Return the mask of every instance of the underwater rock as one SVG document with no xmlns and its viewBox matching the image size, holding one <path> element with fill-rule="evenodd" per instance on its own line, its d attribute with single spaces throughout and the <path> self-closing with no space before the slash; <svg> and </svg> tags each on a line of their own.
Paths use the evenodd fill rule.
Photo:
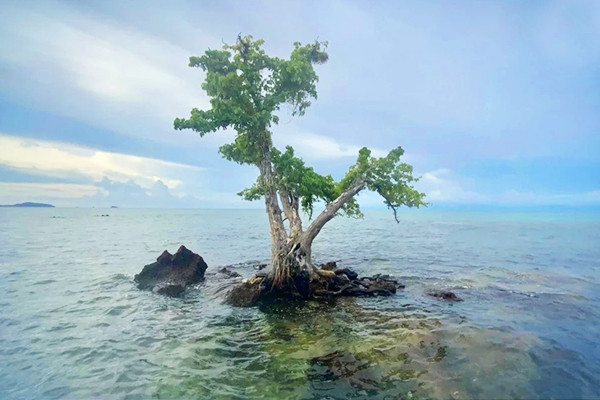
<svg viewBox="0 0 600 400">
<path fill-rule="evenodd" d="M 218 270 L 218 272 L 228 276 L 232 278 L 241 277 L 242 275 L 235 271 L 232 271 L 230 270 L 226 267 L 222 267 L 222 268 Z"/>
<path fill-rule="evenodd" d="M 447 301 L 460 302 L 464 300 L 456 296 L 456 294 L 450 291 L 442 290 L 431 290 L 427 292 L 427 295 L 438 298 L 438 299 Z"/>
<path fill-rule="evenodd" d="M 201 256 L 189 250 L 182 244 L 173 256 L 166 250 L 158 257 L 156 262 L 145 266 L 139 274 L 135 275 L 134 279 L 140 289 L 152 291 L 170 296 L 177 296 L 181 295 L 187 286 L 204 280 L 204 274 L 207 268 L 207 265 Z"/>
<path fill-rule="evenodd" d="M 225 302 L 227 304 L 238 307 L 252 307 L 257 303 L 263 290 L 261 286 L 262 278 L 255 277 L 233 287 L 231 291 L 226 295 Z"/>
<path fill-rule="evenodd" d="M 401 289 L 405 288 L 405 285 L 401 283 L 393 276 L 386 274 L 376 274 L 370 279 L 373 279 L 377 281 L 390 282 L 394 284 L 397 288 L 401 288 Z"/>
<path fill-rule="evenodd" d="M 313 382 L 320 382 L 343 381 L 350 387 L 360 390 L 378 390 L 378 385 L 377 378 L 370 368 L 370 363 L 357 357 L 355 354 L 345 351 L 336 351 L 328 354 L 310 359 L 310 366 L 307 372 L 307 378 Z"/>
</svg>

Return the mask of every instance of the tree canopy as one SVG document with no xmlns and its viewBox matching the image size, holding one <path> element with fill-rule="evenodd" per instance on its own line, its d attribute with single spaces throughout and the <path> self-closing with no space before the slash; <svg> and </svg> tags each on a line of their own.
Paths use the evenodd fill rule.
<svg viewBox="0 0 600 400">
<path fill-rule="evenodd" d="M 402 206 L 417 207 L 425 204 L 424 195 L 412 186 L 419 178 L 413 177 L 413 167 L 400 161 L 405 150 L 398 146 L 385 157 L 374 157 L 366 146 L 360 150 L 356 161 L 341 180 L 337 181 L 330 175 L 321 175 L 296 155 L 292 146 L 279 150 L 273 146 L 271 129 L 279 122 L 279 113 L 284 105 L 291 107 L 291 115 L 302 116 L 317 96 L 316 85 L 318 78 L 313 65 L 328 61 L 327 42 L 316 42 L 305 45 L 296 42 L 288 60 L 267 55 L 262 46 L 264 40 L 255 40 L 250 36 L 239 37 L 234 45 L 223 45 L 222 50 L 208 50 L 201 56 L 190 57 L 188 66 L 201 68 L 206 74 L 202 87 L 210 98 L 211 109 L 206 110 L 192 109 L 189 118 L 175 118 L 174 125 L 176 130 L 191 129 L 202 135 L 231 127 L 237 132 L 234 141 L 220 147 L 219 152 L 228 160 L 241 164 L 251 164 L 259 167 L 260 173 L 255 184 L 239 193 L 245 200 L 256 200 L 264 197 L 273 223 L 277 223 L 274 215 L 281 212 L 278 207 L 281 201 L 284 213 L 289 220 L 301 207 L 311 218 L 316 202 L 323 202 L 331 216 L 320 218 L 326 222 L 335 215 L 363 216 L 355 196 L 364 189 L 378 193 L 386 206 L 392 210 L 397 221 L 397 209 Z M 302 231 L 300 221 L 297 229 Z"/>
<path fill-rule="evenodd" d="M 201 68 L 207 74 L 202 87 L 210 98 L 211 110 L 192 109 L 189 119 L 176 118 L 174 122 L 175 129 L 192 129 L 202 136 L 207 133 L 231 127 L 238 133 L 234 143 L 223 145 L 219 150 L 226 159 L 242 164 L 255 164 L 260 160 L 260 143 L 271 142 L 269 128 L 280 121 L 277 112 L 284 103 L 292 106 L 292 115 L 303 115 L 311 104 L 310 99 L 317 99 L 316 86 L 318 78 L 312 64 L 327 62 L 328 56 L 325 50 L 327 43 L 318 41 L 308 45 L 295 44 L 289 60 L 268 56 L 262 48 L 264 40 L 253 40 L 252 36 L 245 36 L 232 45 L 224 45 L 222 50 L 207 50 L 204 55 L 190 57 L 188 66 Z"/>
</svg>

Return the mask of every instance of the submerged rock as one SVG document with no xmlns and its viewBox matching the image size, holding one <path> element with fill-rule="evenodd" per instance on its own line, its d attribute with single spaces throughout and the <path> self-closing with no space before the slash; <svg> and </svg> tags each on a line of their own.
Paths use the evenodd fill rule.
<svg viewBox="0 0 600 400">
<path fill-rule="evenodd" d="M 261 270 L 265 269 L 268 265 L 269 264 L 263 263 L 259 263 L 261 264 L 256 264 L 252 267 L 255 269 L 260 271 Z"/>
<path fill-rule="evenodd" d="M 379 388 L 379 383 L 376 374 L 370 369 L 371 365 L 367 360 L 363 360 L 351 352 L 343 351 L 337 351 L 321 356 L 312 358 L 309 362 L 310 366 L 307 372 L 307 378 L 313 382 L 323 382 L 342 381 L 336 384 L 344 383 L 350 387 L 360 390 L 377 391 Z"/>
<path fill-rule="evenodd" d="M 446 301 L 460 302 L 464 300 L 455 295 L 457 294 L 450 291 L 442 290 L 431 290 L 427 292 L 427 295 L 438 298 L 438 299 Z"/>
<path fill-rule="evenodd" d="M 139 274 L 135 275 L 134 279 L 140 289 L 152 291 L 170 296 L 177 296 L 181 295 L 187 286 L 204 280 L 204 274 L 207 268 L 207 265 L 201 256 L 189 250 L 182 244 L 173 256 L 166 250 L 158 257 L 156 262 L 145 266 Z"/>
<path fill-rule="evenodd" d="M 235 271 L 232 271 L 226 267 L 222 267 L 222 268 L 218 270 L 218 272 L 228 276 L 232 278 L 241 277 L 242 275 Z"/>
<path fill-rule="evenodd" d="M 228 304 L 238 307 L 251 307 L 257 304 L 263 290 L 261 286 L 262 278 L 255 277 L 238 285 L 234 286 L 232 290 L 228 292 L 225 301 Z"/>
</svg>

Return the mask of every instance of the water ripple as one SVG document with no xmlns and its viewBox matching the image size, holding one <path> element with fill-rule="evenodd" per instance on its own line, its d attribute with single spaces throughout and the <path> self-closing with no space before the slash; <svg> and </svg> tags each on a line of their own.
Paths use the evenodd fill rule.
<svg viewBox="0 0 600 400">
<path fill-rule="evenodd" d="M 366 274 L 387 273 L 399 276 L 408 287 L 392 298 L 342 299 L 331 304 L 276 304 L 258 309 L 234 309 L 220 303 L 234 280 L 216 272 L 217 266 L 230 265 L 245 278 L 255 272 L 254 265 L 269 259 L 269 242 L 263 213 L 251 211 L 147 210 L 113 210 L 109 221 L 94 220 L 94 210 L 74 209 L 37 210 L 30 212 L 0 209 L 0 355 L 0 399 L 99 398 L 315 399 L 370 398 L 594 398 L 600 396 L 599 305 L 600 279 L 598 272 L 600 225 L 596 222 L 558 219 L 523 221 L 513 215 L 419 214 L 423 217 L 407 216 L 400 230 L 386 214 L 370 213 L 361 221 L 338 219 L 327 225 L 315 243 L 315 255 Z M 132 276 L 164 250 L 174 251 L 182 243 L 203 255 L 210 266 L 206 282 L 190 288 L 183 298 L 173 299 L 137 290 Z M 466 300 L 460 304 L 445 303 L 425 295 L 430 288 L 451 289 Z"/>
</svg>

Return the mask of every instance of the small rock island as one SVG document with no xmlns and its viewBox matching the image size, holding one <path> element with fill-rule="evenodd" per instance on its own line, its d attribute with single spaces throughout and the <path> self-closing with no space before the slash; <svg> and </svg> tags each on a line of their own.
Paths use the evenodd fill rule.
<svg viewBox="0 0 600 400">
<path fill-rule="evenodd" d="M 16 207 L 35 208 L 55 208 L 55 206 L 51 204 L 43 203 L 27 202 L 23 202 L 25 203 L 21 203 L 10 205 L 0 205 L 0 207 Z"/>
</svg>

